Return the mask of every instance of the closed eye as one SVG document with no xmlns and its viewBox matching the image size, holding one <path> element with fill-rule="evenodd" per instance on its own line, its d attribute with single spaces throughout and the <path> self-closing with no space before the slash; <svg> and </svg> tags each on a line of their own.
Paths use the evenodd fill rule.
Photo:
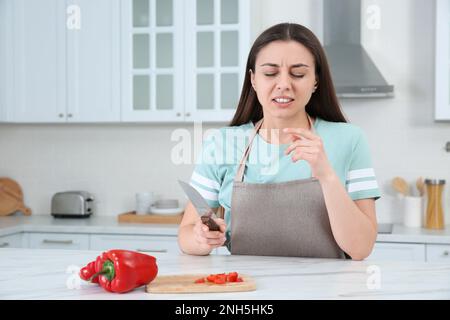
<svg viewBox="0 0 450 320">
<path fill-rule="evenodd" d="M 273 77 L 277 75 L 277 73 L 265 73 L 264 75 L 268 77 Z M 304 76 L 304 74 L 290 74 L 294 77 L 299 78 L 303 78 Z"/>
</svg>

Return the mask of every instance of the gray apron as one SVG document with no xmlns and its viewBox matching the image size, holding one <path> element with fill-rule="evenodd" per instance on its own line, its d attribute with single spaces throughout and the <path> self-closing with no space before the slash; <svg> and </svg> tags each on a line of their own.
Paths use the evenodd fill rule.
<svg viewBox="0 0 450 320">
<path fill-rule="evenodd" d="M 321 187 L 319 181 L 315 178 L 297 180 L 280 183 L 247 183 L 243 181 L 245 167 L 253 141 L 264 120 L 262 118 L 255 126 L 238 168 L 234 181 L 231 206 L 231 240 L 228 245 L 232 254 L 270 256 L 286 256 L 328 258 L 346 258 L 345 254 L 337 244 L 333 236 Z M 312 130 L 314 129 L 311 121 L 308 117 Z"/>
</svg>

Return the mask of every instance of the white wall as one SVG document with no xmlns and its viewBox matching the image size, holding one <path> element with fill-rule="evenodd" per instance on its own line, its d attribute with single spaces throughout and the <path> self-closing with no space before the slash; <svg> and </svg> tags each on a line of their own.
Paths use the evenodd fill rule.
<svg viewBox="0 0 450 320">
<path fill-rule="evenodd" d="M 129 124 L 125 125 L 26 125 L 0 124 L 0 176 L 9 176 L 19 181 L 24 189 L 27 205 L 31 206 L 35 214 L 49 214 L 51 194 L 62 190 L 81 189 L 93 192 L 98 202 L 97 215 L 114 215 L 134 209 L 134 192 L 148 190 L 155 191 L 160 197 L 185 199 L 175 180 L 189 178 L 194 165 L 175 166 L 170 162 L 171 148 L 177 143 L 170 140 L 171 133 L 178 125 Z M 363 29 L 363 43 L 388 82 L 395 85 L 395 99 L 379 99 L 344 100 L 343 105 L 344 111 L 351 122 L 363 128 L 369 139 L 374 164 L 383 196 L 376 204 L 380 222 L 398 221 L 401 215 L 389 183 L 394 176 L 402 176 L 412 183 L 418 176 L 436 177 L 448 180 L 445 194 L 446 222 L 450 224 L 450 154 L 444 151 L 445 142 L 450 140 L 450 123 L 435 123 L 433 119 L 434 57 L 434 2 L 427 0 L 367 0 L 364 4 L 378 4 L 381 9 L 381 29 L 374 31 Z M 301 23 L 320 33 L 321 18 L 318 1 L 280 0 L 252 0 L 252 40 L 265 28 L 278 22 L 289 21 Z M 184 125 L 192 132 L 193 125 Z"/>
</svg>

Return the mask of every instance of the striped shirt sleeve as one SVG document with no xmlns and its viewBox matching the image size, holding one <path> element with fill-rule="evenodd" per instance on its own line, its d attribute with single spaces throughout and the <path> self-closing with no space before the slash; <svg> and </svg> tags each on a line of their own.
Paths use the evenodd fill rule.
<svg viewBox="0 0 450 320">
<path fill-rule="evenodd" d="M 221 185 L 221 180 L 218 174 L 218 165 L 215 159 L 215 145 L 213 140 L 209 139 L 204 141 L 200 155 L 196 162 L 196 165 L 190 180 L 190 185 L 194 187 L 203 197 L 211 208 L 215 208 L 219 207 L 219 203 L 218 198 Z"/>
<path fill-rule="evenodd" d="M 370 155 L 370 151 L 367 140 L 364 134 L 361 131 L 353 148 L 350 164 L 346 177 L 346 189 L 352 199 L 355 200 L 370 198 L 379 199 L 381 195 L 376 178 Z"/>
</svg>

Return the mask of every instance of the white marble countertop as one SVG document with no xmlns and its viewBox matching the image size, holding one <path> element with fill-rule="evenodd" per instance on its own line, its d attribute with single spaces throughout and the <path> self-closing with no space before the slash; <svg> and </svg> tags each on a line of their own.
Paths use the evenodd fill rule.
<svg viewBox="0 0 450 320">
<path fill-rule="evenodd" d="M 74 233 L 124 234 L 143 235 L 154 235 L 177 236 L 178 224 L 149 224 L 127 223 L 119 223 L 116 216 L 92 216 L 86 219 L 67 219 L 55 218 L 50 215 L 33 215 L 28 217 L 20 215 L 14 216 L 0 217 L 0 236 L 8 235 L 20 232 L 51 232 Z M 409 228 L 399 224 L 394 224 L 391 234 L 378 234 L 377 242 L 416 243 L 445 244 L 450 244 L 450 230 L 449 226 L 442 230 L 429 230 L 422 228 Z"/>
<path fill-rule="evenodd" d="M 443 299 L 450 299 L 450 263 L 415 263 L 337 260 L 331 259 L 316 259 L 220 255 L 198 256 L 189 256 L 181 254 L 155 254 L 159 269 L 159 275 L 197 273 L 215 273 L 235 271 L 252 276 L 256 282 L 257 290 L 252 292 L 201 294 L 149 294 L 141 287 L 125 294 L 108 293 L 96 284 L 91 284 L 79 279 L 77 273 L 79 269 L 99 255 L 98 251 L 15 249 L 0 249 L 0 299 L 144 299 L 155 300 L 174 299 L 178 300 L 191 299 L 225 299 L 247 299 L 251 300 L 262 299 Z"/>
<path fill-rule="evenodd" d="M 142 235 L 154 235 L 177 236 L 178 224 L 154 224 L 132 223 L 119 223 L 117 216 L 92 216 L 88 218 L 76 219 L 78 218 L 55 218 L 50 215 L 39 215 L 25 216 L 21 215 L 13 216 L 0 217 L 0 236 L 3 236 L 20 232 L 50 232 L 73 233 L 125 234 Z"/>
<path fill-rule="evenodd" d="M 408 243 L 418 243 L 441 244 L 450 244 L 450 229 L 448 225 L 446 228 L 441 230 L 435 230 L 427 229 L 419 227 L 416 228 L 406 227 L 400 224 L 394 224 L 393 226 L 392 233 L 388 234 L 378 234 L 377 238 L 377 242 L 385 242 Z"/>
</svg>

